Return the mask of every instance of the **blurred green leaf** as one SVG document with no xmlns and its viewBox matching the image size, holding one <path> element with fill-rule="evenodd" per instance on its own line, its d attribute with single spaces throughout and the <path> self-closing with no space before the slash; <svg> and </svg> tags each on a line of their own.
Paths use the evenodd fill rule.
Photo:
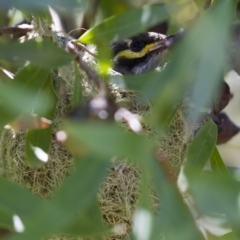
<svg viewBox="0 0 240 240">
<path fill-rule="evenodd" d="M 40 91 L 41 87 L 45 84 L 48 78 L 47 78 L 49 74 L 49 70 L 45 69 L 41 67 L 34 66 L 33 64 L 27 64 L 19 70 L 15 76 L 13 81 L 10 82 L 10 84 L 14 86 L 18 84 L 22 87 L 20 88 L 29 89 L 34 89 Z"/>
<path fill-rule="evenodd" d="M 120 127 L 113 123 L 107 122 L 82 122 L 66 121 L 64 129 L 66 131 L 70 145 L 77 145 L 79 149 L 84 148 L 88 148 L 90 152 L 94 152 L 96 155 L 101 156 L 110 157 L 114 156 L 125 157 L 129 157 L 135 160 L 141 161 L 142 160 L 146 161 L 151 151 L 152 143 L 143 137 L 130 132 L 124 132 Z"/>
<path fill-rule="evenodd" d="M 48 153 L 49 155 L 49 150 L 52 137 L 52 129 L 53 128 L 49 127 L 45 129 L 33 130 L 29 130 L 26 137 L 26 146 L 25 144 L 26 157 L 29 164 L 31 168 L 37 168 L 41 167 L 48 162 L 49 158 Z"/>
<path fill-rule="evenodd" d="M 8 123 L 16 117 L 22 112 L 26 112 L 26 111 L 30 112 L 36 109 L 40 110 L 41 108 L 46 110 L 47 106 L 42 106 L 41 103 L 45 97 L 44 93 L 39 96 L 39 90 L 46 81 L 49 73 L 49 71 L 40 67 L 35 67 L 30 64 L 25 66 L 18 72 L 13 80 L 7 83 L 0 82 L 0 112 L 1 116 L 0 121 L 0 127 L 2 127 Z"/>
<path fill-rule="evenodd" d="M 201 128 L 196 135 L 194 139 L 189 146 L 189 147 L 187 152 L 186 161 L 184 165 L 184 171 L 187 176 L 190 177 L 193 175 L 200 174 L 200 173 L 213 153 L 216 142 L 217 136 L 217 128 L 215 123 L 211 120 L 210 120 L 204 124 Z"/>
<path fill-rule="evenodd" d="M 151 172 L 149 171 L 149 167 L 147 163 L 146 166 L 143 171 L 141 171 L 140 181 L 139 186 L 139 196 L 138 207 L 142 209 L 146 209 L 150 214 L 150 211 L 153 215 L 153 211 L 151 203 L 152 203 L 151 200 L 152 191 L 153 189 L 149 187 L 149 175 L 151 175 Z"/>
<path fill-rule="evenodd" d="M 199 59 L 195 83 L 193 88 L 192 97 L 196 109 L 200 109 L 208 104 L 213 93 L 217 88 L 217 84 L 219 84 L 222 77 L 222 69 L 224 68 L 225 58 L 225 45 L 229 42 L 230 26 L 234 18 L 233 14 L 232 14 L 235 8 L 233 1 L 220 1 L 212 11 L 208 11 L 208 14 L 204 15 L 204 17 L 200 19 L 194 28 L 190 36 L 189 35 L 189 40 L 196 43 L 200 52 L 198 53 L 200 57 Z M 199 113 L 194 113 L 192 118 L 197 119 Z M 206 30 L 207 28 L 207 36 L 199 41 L 200 37 L 206 34 Z M 223 14 L 226 17 L 222 18 Z M 204 92 L 204 98 L 202 93 Z M 216 58 L 215 56 L 219 56 Z"/>
<path fill-rule="evenodd" d="M 67 134 L 70 151 L 73 144 L 77 148 L 90 152 L 92 156 L 77 160 L 75 172 L 69 178 L 53 199 L 42 201 L 7 181 L 0 179 L 0 225 L 10 226 L 11 214 L 16 212 L 23 221 L 26 231 L 11 237 L 12 240 L 24 240 L 41 239 L 46 236 L 58 233 L 67 233 L 70 238 L 74 235 L 100 237 L 107 230 L 102 226 L 100 210 L 96 198 L 97 189 L 103 178 L 110 156 L 129 157 L 140 163 L 143 176 L 141 180 L 140 205 L 149 208 L 149 191 L 147 181 L 150 174 L 155 184 L 157 194 L 160 199 L 161 214 L 154 216 L 151 240 L 159 240 L 161 235 L 168 239 L 184 240 L 189 239 L 199 240 L 204 238 L 195 226 L 195 222 L 192 216 L 176 186 L 170 182 L 162 166 L 152 159 L 154 143 L 144 137 L 125 131 L 118 126 L 109 122 L 100 123 L 92 122 L 85 123 L 81 122 L 77 123 L 70 120 L 63 126 Z M 187 30 L 173 50 L 171 61 L 161 73 L 154 72 L 136 76 L 122 77 L 128 88 L 142 91 L 156 103 L 153 112 L 156 125 L 163 129 L 167 126 L 184 93 L 190 89 L 189 83 L 194 84 L 192 98 L 197 110 L 208 102 L 221 74 L 224 63 L 224 57 L 228 35 L 228 31 L 233 15 L 233 1 L 216 1 L 214 8 L 204 13 L 200 19 L 193 23 L 192 28 Z M 225 214 L 229 220 L 234 232 L 221 238 L 231 240 L 235 232 L 240 240 L 239 221 L 239 182 L 235 181 L 227 171 L 216 149 L 213 150 L 216 139 L 216 128 L 210 120 L 198 133 L 188 152 L 187 167 L 200 172 L 212 153 L 211 161 L 213 172 L 199 174 L 189 180 L 189 185 L 199 212 L 207 215 L 212 213 Z M 31 66 L 25 66 L 15 79 L 7 84 L 0 83 L 0 105 L 1 125 L 5 124 L 22 112 L 36 112 L 44 115 L 52 105 L 48 103 L 48 93 L 42 90 L 45 83 L 51 84 L 47 77 L 50 71 Z M 127 37 L 146 30 L 148 25 L 152 25 L 168 17 L 167 11 L 158 5 L 135 10 L 113 17 L 86 33 L 87 41 L 94 42 L 99 46 L 108 46 L 108 41 Z M 0 54 L 3 59 L 18 60 L 21 64 L 28 60 L 37 65 L 42 66 L 48 69 L 69 62 L 72 58 L 62 51 L 55 54 L 57 47 L 52 44 L 46 45 L 44 39 L 44 43 L 30 43 L 29 48 L 19 44 L 11 49 L 12 43 L 0 47 Z M 44 10 L 50 1 L 43 0 L 40 4 L 28 0 L 16 1 L 11 0 L 0 4 L 4 8 L 14 5 L 26 11 Z M 40 134 L 29 135 L 28 140 L 36 141 L 41 149 L 48 149 L 51 132 L 47 132 L 47 137 Z M 100 48 L 100 66 L 108 66 L 109 51 L 105 56 L 105 48 Z M 81 98 L 79 82 L 76 83 L 72 104 L 76 106 Z M 108 14 L 118 11 L 117 7 L 112 0 L 104 11 Z M 57 3 L 74 6 L 75 2 L 63 2 L 53 0 L 50 5 Z M 40 109 L 36 110 L 37 105 Z"/>
<path fill-rule="evenodd" d="M 215 147 L 211 156 L 210 160 L 212 171 L 217 174 L 225 175 L 229 175 L 230 173 L 224 163 L 219 153 L 217 148 Z"/>
<path fill-rule="evenodd" d="M 239 211 L 239 205 L 238 201 L 239 197 L 240 187 L 240 183 L 228 175 L 222 175 L 210 173 L 205 173 L 200 177 L 192 178 L 189 184 L 191 190 L 191 194 L 194 200 L 199 211 L 208 215 L 214 213 L 221 214 L 225 214 L 232 228 L 234 233 L 236 234 L 237 238 L 240 238 L 240 231 L 239 227 L 240 217 L 238 213 Z"/>
<path fill-rule="evenodd" d="M 43 166 L 49 160 L 48 157 L 51 142 L 52 136 L 52 126 L 43 129 L 31 130 L 27 132 L 25 148 L 27 161 L 31 167 L 37 168 Z M 39 89 L 39 91 L 43 91 L 45 93 L 45 97 L 41 102 L 41 104 L 46 108 L 42 110 L 42 115 L 40 115 L 44 117 L 48 120 L 53 120 L 54 118 L 56 108 L 57 100 L 55 94 L 55 93 L 52 88 L 51 81 L 50 77 L 49 76 L 48 80 L 43 87 Z"/>
<path fill-rule="evenodd" d="M 0 206 L 1 210 L 5 211 L 7 210 L 12 212 L 19 216 L 23 219 L 23 222 L 28 219 L 31 214 L 34 214 L 39 207 L 41 206 L 42 202 L 40 198 L 35 195 L 32 194 L 28 191 L 16 185 L 5 179 L 1 178 L 0 179 Z"/>
<path fill-rule="evenodd" d="M 153 122 L 158 126 L 162 127 L 167 126 L 173 114 L 181 99 L 187 94 L 191 93 L 192 102 L 195 106 L 194 111 L 191 111 L 189 115 L 193 121 L 197 120 L 200 114 L 199 109 L 208 106 L 213 93 L 217 89 L 216 87 L 221 79 L 225 56 L 225 47 L 229 38 L 229 29 L 233 18 L 232 13 L 234 10 L 234 5 L 232 1 L 219 1 L 215 8 L 208 11 L 197 21 L 193 27 L 183 34 L 173 50 L 170 61 L 162 72 L 162 74 L 155 83 L 148 86 L 144 91 L 150 93 L 152 92 L 151 96 L 158 96 L 154 106 L 154 111 Z M 161 87 L 162 81 L 166 82 L 163 88 Z M 222 18 L 223 15 L 227 17 Z"/>
<path fill-rule="evenodd" d="M 46 68 L 50 69 L 56 67 L 69 63 L 73 58 L 73 57 L 62 49 L 58 47 L 53 43 L 46 40 L 42 40 L 38 42 L 34 40 L 30 40 L 23 43 L 9 42 L 5 44 L 0 44 L 0 57 L 11 62 L 11 64 L 15 63 L 18 65 L 23 65 L 26 61 L 30 61 L 32 64 L 40 66 Z"/>
<path fill-rule="evenodd" d="M 10 0 L 8 1 L 0 0 L 1 9 L 0 11 L 2 11 L 13 8 L 17 8 L 17 9 L 29 12 L 39 12 L 47 9 L 49 7 L 47 6 L 58 7 L 62 7 L 66 8 L 71 9 L 79 8 L 85 6 L 86 2 L 85 0 L 70 0 L 66 2 L 67 1 L 61 0 L 44 0 L 38 1 L 24 0 L 18 1 L 20 0 Z"/>
<path fill-rule="evenodd" d="M 159 89 L 164 89 L 164 85 L 168 83 L 168 79 L 162 77 L 163 73 L 161 72 L 155 71 L 152 71 L 136 75 L 116 76 L 110 76 L 109 82 L 111 83 L 118 84 L 116 85 L 123 87 L 121 88 L 139 91 L 145 91 L 145 92 L 150 100 L 154 99 L 159 91 Z M 154 89 L 150 89 L 150 87 L 157 87 L 153 93 Z M 148 91 L 145 90 L 148 89 Z"/>
<path fill-rule="evenodd" d="M 229 232 L 231 233 L 228 233 L 216 239 L 221 240 L 237 240 L 237 239 L 234 233 L 233 232 Z"/>
<path fill-rule="evenodd" d="M 127 0 L 117 0 L 113 1 L 105 0 L 101 0 L 100 3 L 100 7 L 103 13 L 104 17 L 105 18 L 110 17 L 110 16 L 122 13 L 132 8 L 132 2 Z"/>
<path fill-rule="evenodd" d="M 78 212 L 80 215 L 94 203 L 99 185 L 101 182 L 107 169 L 108 163 L 99 157 L 88 156 L 86 159 L 76 159 L 75 164 L 75 169 L 71 176 L 67 179 L 51 201 L 45 202 L 42 206 L 35 209 L 32 214 L 25 223 L 25 231 L 22 233 L 9 238 L 11 240 L 32 240 L 33 235 L 35 239 L 37 239 L 58 233 L 69 233 L 69 229 L 74 226 L 76 226 L 78 221 L 80 230 L 81 228 L 81 222 L 77 217 Z M 92 231 L 90 235 L 99 234 L 99 229 L 96 229 L 96 233 Z M 87 232 L 83 229 L 83 235 Z M 78 231 L 80 237 L 82 234 Z"/>
<path fill-rule="evenodd" d="M 198 7 L 201 13 L 202 12 L 204 11 L 205 0 L 194 0 L 195 3 Z"/>
<path fill-rule="evenodd" d="M 64 211 L 68 212 L 73 212 L 77 209 L 78 211 L 82 211 L 92 203 L 95 201 L 96 193 L 104 175 L 105 175 L 109 161 L 106 159 L 100 156 L 97 157 L 91 154 L 83 159 L 75 159 L 75 169 L 69 178 L 65 181 L 63 185 L 56 194 L 53 200 L 53 204 L 54 204 Z M 67 202 L 70 204 L 66 209 Z M 66 213 L 67 217 L 69 213 Z"/>
<path fill-rule="evenodd" d="M 11 211 L 4 206 L 1 206 L 0 204 L 0 226 L 3 227 L 10 229 L 14 228 L 13 227 L 13 223 L 12 219 L 13 215 L 13 211 Z"/>
<path fill-rule="evenodd" d="M 55 113 L 56 109 L 57 99 L 56 93 L 54 90 L 54 86 L 52 86 L 56 83 L 53 83 L 51 78 L 51 74 L 50 73 L 46 81 L 42 87 L 38 88 L 40 93 L 39 96 L 41 100 L 41 104 L 44 106 L 40 109 L 41 110 L 37 109 L 36 108 L 35 113 L 48 119 L 53 120 L 54 120 Z M 45 98 L 41 99 L 41 95 L 44 95 L 44 97 Z"/>
<path fill-rule="evenodd" d="M 84 43 L 96 43 L 100 41 L 105 42 L 120 40 L 130 36 L 146 30 L 147 28 L 152 26 L 162 21 L 167 19 L 168 15 L 167 9 L 162 5 L 150 5 L 144 7 L 140 9 L 136 9 L 108 18 L 101 23 L 95 27 L 89 30 L 80 37 L 77 41 Z"/>
<path fill-rule="evenodd" d="M 84 211 L 81 215 L 80 219 L 73 224 L 69 229 L 70 230 L 66 231 L 70 233 L 68 234 L 86 236 L 101 236 L 102 234 L 106 234 L 110 232 L 110 230 L 106 228 L 103 224 L 102 216 L 97 197 L 95 199 L 90 206 L 86 209 Z"/>
<path fill-rule="evenodd" d="M 152 159 L 150 162 L 151 166 L 151 172 L 154 183 L 155 188 L 157 195 L 160 199 L 161 209 L 160 217 L 156 217 L 154 220 L 154 228 L 153 235 L 151 239 L 156 240 L 160 239 L 160 235 L 165 237 L 167 239 L 172 239 L 185 240 L 187 239 L 202 240 L 204 239 L 200 232 L 197 228 L 193 219 L 192 215 L 187 207 L 183 201 L 182 197 L 179 192 L 176 186 L 168 179 L 166 174 L 160 164 L 157 164 L 156 160 Z"/>
</svg>

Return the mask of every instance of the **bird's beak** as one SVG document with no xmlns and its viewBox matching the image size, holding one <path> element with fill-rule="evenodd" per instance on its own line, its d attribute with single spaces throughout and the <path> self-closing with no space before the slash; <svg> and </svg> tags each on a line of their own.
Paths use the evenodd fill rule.
<svg viewBox="0 0 240 240">
<path fill-rule="evenodd" d="M 151 47 L 149 51 L 154 51 L 158 49 L 160 49 L 164 47 L 164 40 L 161 41 L 163 42 L 158 42 L 154 43 L 153 47 Z"/>
<path fill-rule="evenodd" d="M 152 51 L 159 49 L 166 49 L 170 47 L 174 44 L 176 39 L 176 35 L 171 35 L 169 36 L 161 35 L 161 38 L 160 39 L 160 40 L 155 43 L 154 44 L 152 48 L 149 50 Z M 162 37 L 163 36 L 166 36 L 164 37 Z"/>
</svg>

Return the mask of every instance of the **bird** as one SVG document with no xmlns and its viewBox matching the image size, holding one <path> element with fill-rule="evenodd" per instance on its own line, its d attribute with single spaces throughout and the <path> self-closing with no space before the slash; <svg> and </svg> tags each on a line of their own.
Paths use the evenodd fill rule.
<svg viewBox="0 0 240 240">
<path fill-rule="evenodd" d="M 175 39 L 175 35 L 169 36 L 163 34 L 152 32 L 144 32 L 129 38 L 121 41 L 114 42 L 110 45 L 113 55 L 113 69 L 123 75 L 132 74 L 140 74 L 147 71 L 154 70 L 158 65 L 162 63 L 164 53 L 168 47 L 172 45 L 173 39 Z M 72 110 L 68 115 L 68 117 L 78 119 L 103 119 L 101 120 L 113 119 L 115 114 L 119 109 L 111 95 L 107 86 L 103 83 L 100 87 L 98 95 L 83 105 L 81 105 Z M 88 74 L 91 72 L 90 80 L 93 75 L 91 69 L 84 65 L 85 70 Z M 73 53 L 77 55 L 76 51 Z"/>
<path fill-rule="evenodd" d="M 163 34 L 152 32 L 144 32 L 129 38 L 119 41 L 111 43 L 111 48 L 113 55 L 112 62 L 113 60 L 113 69 L 123 75 L 127 75 L 140 74 L 148 71 L 153 70 L 162 64 L 165 53 L 167 49 L 172 43 L 175 38 L 175 35 L 168 36 Z"/>
</svg>

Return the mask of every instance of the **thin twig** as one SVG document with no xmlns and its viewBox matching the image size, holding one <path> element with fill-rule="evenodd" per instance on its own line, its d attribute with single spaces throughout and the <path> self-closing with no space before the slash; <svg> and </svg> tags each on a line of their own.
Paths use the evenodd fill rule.
<svg viewBox="0 0 240 240">
<path fill-rule="evenodd" d="M 81 55 L 77 49 L 73 42 L 69 41 L 67 44 L 67 48 L 69 52 L 75 55 L 76 59 L 76 60 L 81 68 L 85 71 L 89 78 L 90 79 L 96 84 L 99 89 L 107 88 L 106 87 L 104 83 L 97 73 L 92 70 L 82 59 Z"/>
<path fill-rule="evenodd" d="M 21 26 L 20 24 L 20 26 L 12 27 L 0 27 L 0 35 L 7 34 L 23 34 L 29 32 L 33 30 L 33 26 L 25 24 L 26 25 Z"/>
<path fill-rule="evenodd" d="M 71 42 L 77 45 L 77 47 L 83 48 L 82 49 L 88 53 L 95 58 L 99 57 L 96 55 L 98 54 L 95 54 L 88 50 L 84 45 L 80 43 L 75 40 L 74 40 Z"/>
</svg>

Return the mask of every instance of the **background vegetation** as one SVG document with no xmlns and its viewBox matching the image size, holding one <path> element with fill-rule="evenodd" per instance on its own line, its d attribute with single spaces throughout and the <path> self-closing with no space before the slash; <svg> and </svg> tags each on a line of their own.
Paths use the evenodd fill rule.
<svg viewBox="0 0 240 240">
<path fill-rule="evenodd" d="M 142 1 L 72 0 L 66 1 L 54 0 L 30 1 L 0 0 L 1 11 L 0 25 L 7 27 L 15 25 L 24 18 L 35 26 L 32 32 L 25 29 L 30 40 L 18 40 L 19 35 L 13 33 L 8 36 L 6 28 L 0 37 L 0 124 L 1 130 L 0 157 L 0 238 L 13 240 L 54 239 L 106 239 L 110 236 L 114 239 L 134 239 L 138 240 L 171 239 L 178 240 L 195 239 L 220 239 L 225 240 L 240 239 L 240 230 L 239 197 L 240 185 L 236 174 L 231 173 L 224 164 L 215 146 L 218 132 L 216 124 L 211 120 L 207 121 L 186 148 L 180 163 L 182 170 L 177 181 L 171 177 L 172 169 L 166 163 L 166 158 L 162 153 L 156 154 L 157 148 L 168 131 L 180 100 L 187 94 L 195 107 L 187 111 L 193 126 L 200 117 L 199 109 L 208 104 L 226 72 L 233 68 L 237 71 L 239 41 L 233 49 L 232 26 L 238 23 L 237 10 L 237 1 L 232 0 L 218 1 L 190 0 Z M 126 90 L 140 91 L 151 104 L 150 116 L 143 118 L 147 125 L 154 129 L 154 137 L 121 128 L 114 118 L 106 120 L 94 119 L 82 109 L 88 109 L 87 99 L 99 97 L 94 86 L 84 87 L 84 68 L 78 66 L 73 55 L 65 51 L 66 34 L 60 35 L 56 33 L 63 31 L 67 33 L 76 28 L 70 35 L 87 44 L 95 44 L 98 49 L 98 61 L 102 79 L 106 84 L 119 82 L 124 83 Z M 168 64 L 162 71 L 151 72 L 136 76 L 107 76 L 107 70 L 111 65 L 109 43 L 154 28 L 155 31 L 170 34 L 178 34 L 183 27 L 185 30 L 179 42 L 171 50 L 167 57 Z M 111 165 L 113 157 L 121 159 L 121 163 L 137 164 L 139 184 L 136 203 L 130 213 L 130 224 L 134 227 L 122 236 L 114 225 L 104 225 L 99 203 L 99 187 L 104 181 Z M 81 106 L 79 115 L 69 116 L 68 114 L 75 106 Z M 40 175 L 45 180 L 39 189 L 37 183 Z M 234 53 L 236 66 L 228 61 Z M 159 199 L 153 208 L 152 195 Z M 55 24 L 55 29 L 50 28 L 52 20 Z M 69 75 L 75 81 L 69 82 Z M 209 168 L 204 168 L 209 161 Z M 84 33 L 85 29 L 91 29 Z"/>
</svg>

